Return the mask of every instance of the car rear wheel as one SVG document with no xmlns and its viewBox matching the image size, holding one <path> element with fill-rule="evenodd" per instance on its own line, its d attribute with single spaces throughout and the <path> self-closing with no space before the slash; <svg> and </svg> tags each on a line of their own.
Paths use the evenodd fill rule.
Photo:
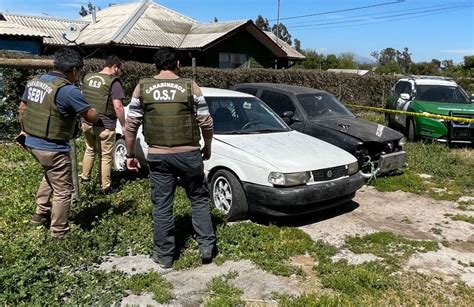
<svg viewBox="0 0 474 307">
<path fill-rule="evenodd" d="M 113 167 L 115 171 L 122 172 L 126 171 L 126 157 L 127 151 L 126 147 L 125 140 L 120 138 L 116 140 L 113 151 Z"/>
<path fill-rule="evenodd" d="M 218 170 L 212 177 L 211 183 L 212 201 L 215 207 L 225 215 L 226 220 L 231 221 L 241 219 L 246 217 L 248 213 L 248 206 L 245 193 L 239 180 L 230 172 L 226 170 Z"/>
<path fill-rule="evenodd" d="M 407 135 L 408 141 L 413 142 L 415 142 L 417 139 L 415 122 L 413 118 L 411 118 L 408 120 L 407 129 Z"/>
</svg>

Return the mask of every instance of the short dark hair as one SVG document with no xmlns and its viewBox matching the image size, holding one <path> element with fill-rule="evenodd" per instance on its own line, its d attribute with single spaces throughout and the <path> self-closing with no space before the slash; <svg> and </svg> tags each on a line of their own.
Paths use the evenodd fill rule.
<svg viewBox="0 0 474 307">
<path fill-rule="evenodd" d="M 72 71 L 74 67 L 83 67 L 84 65 L 83 59 L 81 55 L 76 50 L 69 48 L 61 48 L 54 53 L 54 69 L 56 69 L 66 73 Z"/>
<path fill-rule="evenodd" d="M 104 62 L 104 67 L 112 67 L 113 65 L 117 65 L 117 67 L 121 68 L 123 63 L 122 59 L 117 56 L 113 55 L 111 55 L 106 58 Z"/>
<path fill-rule="evenodd" d="M 181 52 L 178 50 L 174 48 L 170 47 L 162 47 L 157 50 L 153 57 L 153 60 L 155 65 L 158 70 L 173 70 L 177 67 L 177 63 L 181 58 Z"/>
</svg>

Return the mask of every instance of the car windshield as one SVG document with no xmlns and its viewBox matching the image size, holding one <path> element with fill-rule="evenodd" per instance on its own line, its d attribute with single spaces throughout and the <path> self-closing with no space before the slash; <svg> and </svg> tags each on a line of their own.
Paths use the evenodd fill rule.
<svg viewBox="0 0 474 307">
<path fill-rule="evenodd" d="M 344 117 L 355 117 L 342 103 L 337 100 L 334 96 L 327 93 L 319 93 L 315 94 L 305 94 L 297 95 L 298 100 L 310 119 L 321 120 Z"/>
<path fill-rule="evenodd" d="M 217 134 L 246 134 L 259 133 L 282 132 L 291 130 L 272 110 L 261 101 L 254 97 L 206 97 L 206 101 L 208 105 L 210 112 L 214 122 L 214 132 Z"/>
<path fill-rule="evenodd" d="M 453 86 L 427 85 L 417 85 L 416 90 L 416 98 L 419 100 L 434 102 L 461 103 L 470 103 L 469 98 L 459 87 Z"/>
</svg>

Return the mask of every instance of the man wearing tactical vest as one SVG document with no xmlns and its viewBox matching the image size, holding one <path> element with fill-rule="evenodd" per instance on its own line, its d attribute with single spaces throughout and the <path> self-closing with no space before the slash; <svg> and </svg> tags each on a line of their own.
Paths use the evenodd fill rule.
<svg viewBox="0 0 474 307">
<path fill-rule="evenodd" d="M 29 224 L 40 225 L 49 220 L 51 233 L 54 238 L 62 238 L 70 229 L 68 222 L 69 210 L 73 192 L 72 169 L 69 140 L 76 136 L 78 129 L 78 114 L 90 122 L 96 122 L 98 113 L 89 104 L 74 83 L 78 81 L 81 75 L 84 64 L 81 55 L 75 50 L 68 48 L 64 48 L 54 52 L 54 68 L 49 73 L 36 77 L 28 82 L 21 100 L 19 108 L 19 118 L 22 134 L 26 134 L 25 145 L 43 168 L 44 174 L 36 196 L 36 211 Z"/>
<path fill-rule="evenodd" d="M 192 224 L 196 233 L 200 253 L 203 263 L 210 262 L 215 254 L 215 235 L 210 215 L 209 192 L 204 172 L 203 160 L 209 159 L 211 155 L 211 145 L 213 133 L 213 123 L 206 102 L 198 85 L 191 80 L 179 77 L 180 61 L 180 53 L 175 49 L 166 47 L 158 50 L 153 58 L 159 74 L 152 78 L 142 79 L 135 88 L 129 108 L 129 113 L 126 122 L 125 137 L 127 148 L 127 168 L 136 171 L 140 166 L 134 155 L 135 140 L 138 128 L 142 123 L 145 140 L 149 146 L 147 159 L 150 172 L 153 208 L 154 248 L 152 259 L 163 268 L 171 268 L 175 255 L 175 243 L 173 209 L 173 200 L 178 181 L 184 188 L 192 206 Z M 204 147 L 200 149 L 200 131 L 204 140 Z"/>
<path fill-rule="evenodd" d="M 99 118 L 97 122 L 92 124 L 83 119 L 82 129 L 86 140 L 86 147 L 83 160 L 83 171 L 81 177 L 81 182 L 89 182 L 95 158 L 98 154 L 100 162 L 99 174 L 102 192 L 107 193 L 112 192 L 110 175 L 113 155 L 113 149 L 115 141 L 115 135 L 116 119 L 124 127 L 125 121 L 122 101 L 125 97 L 120 77 L 122 65 L 122 60 L 115 56 L 110 56 L 105 60 L 104 67 L 100 72 L 87 74 L 84 78 L 83 83 L 83 93 L 87 101 L 97 110 Z"/>
</svg>

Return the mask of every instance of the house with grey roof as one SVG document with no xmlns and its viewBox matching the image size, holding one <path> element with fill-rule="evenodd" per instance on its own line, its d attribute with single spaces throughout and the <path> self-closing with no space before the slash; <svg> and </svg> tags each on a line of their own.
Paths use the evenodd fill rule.
<svg viewBox="0 0 474 307">
<path fill-rule="evenodd" d="M 94 57 L 104 57 L 110 54 L 115 54 L 125 59 L 151 63 L 156 48 L 165 46 L 179 48 L 185 56 L 183 60 L 185 65 L 191 65 L 192 59 L 196 61 L 197 66 L 224 68 L 251 67 L 276 67 L 281 68 L 290 66 L 293 62 L 303 60 L 304 56 L 283 41 L 279 40 L 270 32 L 264 32 L 257 27 L 252 20 L 208 23 L 202 23 L 149 0 L 145 1 L 114 5 L 77 20 L 69 20 L 39 16 L 29 16 L 7 13 L 0 14 L 0 20 L 17 23 L 33 30 L 43 32 L 51 36 L 44 38 L 45 51 L 46 55 L 63 46 L 76 46 L 82 50 L 84 54 Z"/>
<path fill-rule="evenodd" d="M 43 46 L 43 38 L 47 38 L 50 36 L 43 32 L 23 26 L 24 25 L 13 23 L 14 22 L 2 21 L 0 19 L 0 49 L 9 52 L 17 52 L 35 54 L 40 54 Z"/>
</svg>

